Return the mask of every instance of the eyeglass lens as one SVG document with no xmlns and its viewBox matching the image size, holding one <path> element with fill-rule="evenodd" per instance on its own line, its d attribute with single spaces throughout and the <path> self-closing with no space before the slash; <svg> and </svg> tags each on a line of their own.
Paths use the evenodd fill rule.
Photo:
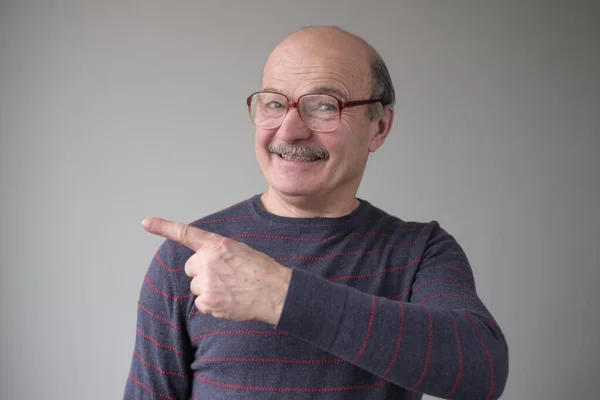
<svg viewBox="0 0 600 400">
<path fill-rule="evenodd" d="M 302 96 L 299 100 L 298 108 L 301 118 L 310 129 L 320 131 L 334 130 L 339 123 L 339 104 L 337 99 L 332 96 L 321 94 L 310 94 Z M 250 104 L 250 116 L 253 122 L 258 126 L 265 128 L 275 128 L 281 125 L 288 111 L 288 101 L 286 97 L 277 93 L 261 92 L 253 95 Z"/>
</svg>

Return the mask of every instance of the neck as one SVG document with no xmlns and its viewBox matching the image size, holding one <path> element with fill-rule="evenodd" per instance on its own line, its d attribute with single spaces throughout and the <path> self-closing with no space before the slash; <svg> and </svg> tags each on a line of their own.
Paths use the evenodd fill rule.
<svg viewBox="0 0 600 400">
<path fill-rule="evenodd" d="M 317 197 L 313 196 L 309 198 L 301 196 L 287 196 L 276 192 L 270 188 L 261 196 L 261 201 L 265 210 L 273 214 L 284 217 L 303 218 L 316 218 L 320 217 L 335 218 L 344 216 L 353 212 L 358 207 L 359 202 L 354 195 L 350 196 L 328 196 L 326 195 Z"/>
</svg>

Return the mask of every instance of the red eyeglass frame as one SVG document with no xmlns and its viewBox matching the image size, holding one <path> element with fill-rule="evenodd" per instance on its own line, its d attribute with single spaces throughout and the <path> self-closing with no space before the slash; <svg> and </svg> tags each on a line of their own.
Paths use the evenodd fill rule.
<svg viewBox="0 0 600 400">
<path fill-rule="evenodd" d="M 252 117 L 251 104 L 253 96 L 260 94 L 277 94 L 283 96 L 287 101 L 287 108 L 286 112 L 282 118 L 282 122 L 292 108 L 298 108 L 298 105 L 301 99 L 306 96 L 317 95 L 326 95 L 334 99 L 338 102 L 338 123 L 341 119 L 342 112 L 345 108 L 349 108 L 364 105 L 373 104 L 378 102 L 383 104 L 383 99 L 374 99 L 356 100 L 344 102 L 333 95 L 329 93 L 308 93 L 298 97 L 297 101 L 293 102 L 283 93 L 271 91 L 257 91 L 247 97 L 247 104 L 249 116 L 252 122 L 256 125 Z M 302 117 L 302 113 L 299 112 L 299 116 L 306 125 L 306 122 Z M 334 128 L 326 131 L 319 130 L 323 132 L 331 131 L 337 128 Z M 275 129 L 276 127 L 266 129 Z"/>
</svg>

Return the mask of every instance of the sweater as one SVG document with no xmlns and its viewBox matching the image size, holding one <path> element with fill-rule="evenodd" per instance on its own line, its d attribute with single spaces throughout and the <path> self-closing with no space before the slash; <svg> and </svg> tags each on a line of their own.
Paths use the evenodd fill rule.
<svg viewBox="0 0 600 400">
<path fill-rule="evenodd" d="M 508 346 L 500 327 L 477 294 L 473 273 L 466 255 L 455 239 L 436 222 L 406 222 L 381 210 L 362 198 L 353 213 L 337 218 L 292 218 L 270 214 L 261 204 L 260 194 L 189 224 L 243 242 L 293 271 L 279 322 L 276 326 L 258 321 L 234 322 L 201 314 L 196 309 L 184 266 L 193 251 L 167 239 L 158 249 L 143 280 L 138 303 L 135 345 L 124 400 L 159 399 L 229 400 L 236 399 L 420 399 L 423 394 L 452 399 L 498 399 L 503 392 L 508 374 Z"/>
</svg>

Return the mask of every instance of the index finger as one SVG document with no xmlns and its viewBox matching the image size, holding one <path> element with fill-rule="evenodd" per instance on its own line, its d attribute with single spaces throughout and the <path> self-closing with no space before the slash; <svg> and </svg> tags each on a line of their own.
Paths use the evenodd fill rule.
<svg viewBox="0 0 600 400">
<path fill-rule="evenodd" d="M 189 248 L 194 251 L 198 251 L 207 241 L 211 239 L 212 234 L 201 229 L 193 227 L 189 225 L 178 222 L 169 221 L 164 219 L 151 217 L 153 218 L 146 218 L 142 221 L 142 225 L 145 230 L 156 235 L 175 241 Z"/>
</svg>

